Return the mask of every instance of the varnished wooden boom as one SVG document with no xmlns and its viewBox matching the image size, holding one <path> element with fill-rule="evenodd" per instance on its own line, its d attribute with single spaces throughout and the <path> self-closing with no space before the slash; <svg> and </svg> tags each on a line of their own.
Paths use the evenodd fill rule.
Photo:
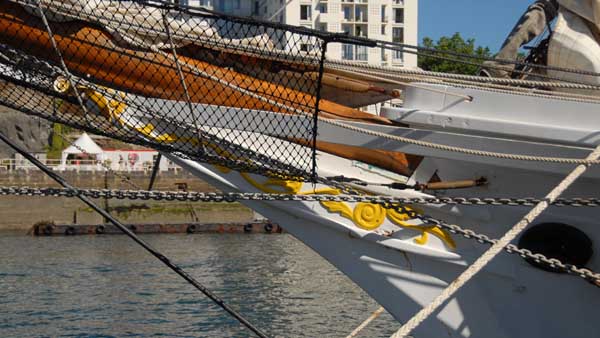
<svg viewBox="0 0 600 338">
<path fill-rule="evenodd" d="M 146 51 L 133 50 L 115 44 L 110 34 L 87 23 L 79 21 L 65 23 L 51 23 L 56 42 L 70 71 L 105 86 L 144 96 L 173 100 L 185 100 L 185 94 L 173 56 Z M 257 93 L 269 99 L 309 112 L 315 104 L 315 96 L 212 65 L 199 60 L 179 55 L 179 61 L 183 66 L 184 79 L 187 85 L 193 102 L 251 109 L 269 110 L 276 112 L 291 113 L 284 109 L 247 95 L 238 90 L 222 84 L 217 81 L 195 74 L 194 68 L 239 88 Z M 57 57 L 46 29 L 40 19 L 27 13 L 18 5 L 3 1 L 0 5 L 0 42 L 8 45 L 40 58 L 58 62 Z M 319 103 L 320 110 L 328 114 L 343 118 L 389 124 L 389 120 L 375 116 L 322 99 Z"/>
</svg>

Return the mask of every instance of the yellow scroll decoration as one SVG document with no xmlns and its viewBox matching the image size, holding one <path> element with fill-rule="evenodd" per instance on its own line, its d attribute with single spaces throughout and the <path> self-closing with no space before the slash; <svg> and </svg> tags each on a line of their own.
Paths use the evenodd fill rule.
<svg viewBox="0 0 600 338">
<path fill-rule="evenodd" d="M 321 201 L 320 204 L 331 213 L 337 213 L 346 218 L 354 222 L 355 225 L 362 229 L 370 231 L 375 230 L 383 224 L 386 216 L 386 209 L 379 204 L 363 203 L 358 203 L 353 210 L 346 202 L 330 201 Z"/>
<path fill-rule="evenodd" d="M 417 244 L 424 245 L 427 243 L 429 234 L 431 234 L 439 238 L 450 248 L 455 249 L 456 245 L 454 241 L 450 235 L 445 231 L 435 226 L 422 226 L 412 225 L 405 222 L 411 219 L 410 215 L 407 213 L 401 213 L 394 209 L 388 209 L 388 217 L 393 223 L 405 228 L 417 231 L 422 232 L 421 236 L 414 240 Z M 413 211 L 414 210 L 408 207 L 403 207 L 409 211 Z"/>
<path fill-rule="evenodd" d="M 265 182 L 261 183 L 254 179 L 250 174 L 241 171 L 240 175 L 249 183 L 256 188 L 266 193 L 277 194 L 297 194 L 302 188 L 303 183 L 296 181 L 286 180 L 275 178 L 268 178 Z M 281 189 L 274 189 L 274 187 L 277 187 Z"/>
<path fill-rule="evenodd" d="M 354 215 L 353 211 L 347 204 L 343 202 L 331 201 L 321 201 L 320 204 L 330 212 L 333 213 L 338 213 L 342 216 L 347 218 L 351 220 L 354 220 Z"/>
<path fill-rule="evenodd" d="M 366 203 L 359 203 L 352 209 L 346 202 L 328 201 L 323 201 L 319 203 L 331 213 L 337 213 L 346 218 L 354 222 L 354 224 L 360 228 L 368 231 L 372 231 L 380 227 L 383 223 L 386 217 L 393 223 L 404 228 L 413 230 L 421 233 L 420 237 L 414 239 L 415 243 L 422 245 L 427 244 L 430 234 L 439 238 L 449 247 L 453 249 L 456 248 L 456 244 L 450 235 L 443 230 L 435 226 L 420 226 L 407 223 L 412 218 L 408 212 L 404 213 L 391 209 L 387 209 L 378 204 Z M 404 207 L 410 211 L 414 211 L 412 208 Z"/>
<path fill-rule="evenodd" d="M 344 202 L 330 201 L 321 201 L 320 204 L 331 213 L 338 213 L 342 216 L 352 221 L 360 228 L 368 231 L 372 231 L 380 227 L 387 216 L 390 221 L 404 228 L 421 232 L 421 236 L 413 240 L 420 245 L 427 244 L 429 233 L 439 238 L 448 246 L 453 249 L 457 246 L 451 236 L 443 230 L 435 226 L 417 226 L 406 223 L 413 218 L 407 213 L 402 213 L 392 209 L 386 209 L 379 204 L 367 203 L 358 203 L 353 209 Z M 241 176 L 254 187 L 266 193 L 279 194 L 297 194 L 301 195 L 324 194 L 337 195 L 341 193 L 339 189 L 329 187 L 302 192 L 303 183 L 299 181 L 270 178 L 261 183 L 247 173 L 241 172 Z M 123 125 L 127 124 L 119 116 L 128 108 L 124 102 L 106 98 L 103 94 L 85 86 L 78 87 L 85 92 L 91 101 L 95 103 L 101 114 L 113 121 L 117 121 Z M 147 123 L 147 125 L 134 127 L 137 131 L 146 136 L 165 143 L 184 142 L 199 144 L 199 140 L 195 138 L 185 137 L 167 133 L 160 134 L 156 133 L 154 125 Z M 235 156 L 217 145 L 203 140 L 202 145 L 212 148 L 218 155 L 234 159 Z M 124 101 L 126 94 L 122 92 L 117 92 L 109 88 L 105 88 L 110 95 L 118 94 Z M 231 169 L 218 165 L 214 166 L 223 173 L 228 173 Z"/>
<path fill-rule="evenodd" d="M 370 231 L 374 230 L 381 226 L 385 220 L 386 214 L 386 209 L 379 204 L 363 203 L 358 203 L 355 207 L 353 213 L 353 221 L 361 228 Z"/>
<path fill-rule="evenodd" d="M 113 96 L 117 94 L 122 99 L 118 101 L 106 97 L 101 93 L 85 86 L 79 86 L 79 89 L 83 90 L 92 102 L 94 102 L 98 108 L 101 114 L 110 119 L 110 121 L 118 121 L 122 124 L 119 117 L 127 108 L 127 106 L 122 100 L 126 99 L 126 94 L 122 92 L 118 92 L 112 89 L 103 87 L 103 89 L 107 91 L 107 93 Z"/>
</svg>

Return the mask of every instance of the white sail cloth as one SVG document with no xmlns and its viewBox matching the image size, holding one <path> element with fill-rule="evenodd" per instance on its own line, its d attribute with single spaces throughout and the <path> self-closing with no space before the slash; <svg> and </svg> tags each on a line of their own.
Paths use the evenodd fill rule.
<svg viewBox="0 0 600 338">
<path fill-rule="evenodd" d="M 178 47 L 200 41 L 210 41 L 224 45 L 249 45 L 259 47 L 272 47 L 269 38 L 262 35 L 255 37 L 240 39 L 230 39 L 221 37 L 209 21 L 181 13 L 176 16 L 171 15 L 158 8 L 146 6 L 136 2 L 130 1 L 98 0 L 65 0 L 61 1 L 47 0 L 41 0 L 49 20 L 63 22 L 74 20 L 82 20 L 101 25 L 113 35 L 116 39 L 133 46 L 145 48 L 151 47 L 160 49 L 170 47 L 167 27 L 171 35 L 172 42 Z M 11 0 L 23 5 L 32 14 L 39 16 L 37 8 L 38 0 Z"/>
<path fill-rule="evenodd" d="M 600 31 L 600 0 L 559 0 L 560 7 L 558 16 L 549 45 L 548 56 L 548 65 L 558 67 L 581 70 L 600 73 L 600 43 L 598 39 Z M 595 85 L 600 85 L 600 77 L 596 76 L 562 72 L 549 70 L 547 75 L 559 79 Z M 598 91 L 585 91 L 589 95 L 598 95 Z M 575 92 L 582 93 L 581 89 Z"/>
<path fill-rule="evenodd" d="M 580 17 L 594 25 L 600 30 L 600 0 L 558 0 L 559 5 L 563 8 L 568 10 L 574 13 Z"/>
</svg>

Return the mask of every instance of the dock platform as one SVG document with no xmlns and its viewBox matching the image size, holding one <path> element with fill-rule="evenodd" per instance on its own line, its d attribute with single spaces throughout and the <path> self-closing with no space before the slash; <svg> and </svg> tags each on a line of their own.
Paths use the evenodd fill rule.
<svg viewBox="0 0 600 338">
<path fill-rule="evenodd" d="M 262 233 L 266 234 L 273 233 L 282 233 L 283 229 L 279 225 L 266 221 L 258 221 L 260 222 L 240 223 L 195 223 L 195 222 L 171 224 L 128 224 L 127 227 L 134 232 L 139 234 L 180 233 L 186 233 L 190 234 L 199 233 Z M 35 224 L 27 233 L 33 236 L 64 236 L 87 235 L 110 235 L 123 234 L 117 227 L 111 224 L 92 224 L 88 225 L 82 224 L 57 224 L 44 222 Z"/>
</svg>

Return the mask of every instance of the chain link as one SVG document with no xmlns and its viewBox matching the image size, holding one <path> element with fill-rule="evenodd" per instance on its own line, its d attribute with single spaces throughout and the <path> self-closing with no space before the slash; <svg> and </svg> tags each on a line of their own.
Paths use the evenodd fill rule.
<svg viewBox="0 0 600 338">
<path fill-rule="evenodd" d="M 509 244 L 503 249 L 510 254 L 517 254 L 523 258 L 541 264 L 568 274 L 576 275 L 588 281 L 593 285 L 600 288 L 600 273 L 594 272 L 586 268 L 582 268 L 571 264 L 561 262 L 560 260 L 553 258 L 549 258 L 542 254 L 538 253 L 534 253 L 530 250 L 524 248 L 520 248 L 513 244 Z M 460 235 L 468 239 L 473 239 L 482 244 L 494 245 L 498 239 L 493 239 L 486 235 L 477 233 L 469 229 L 464 229 L 456 225 L 446 223 L 442 221 L 426 216 L 420 216 L 419 218 L 428 222 L 441 229 L 446 230 L 454 234 Z"/>
<path fill-rule="evenodd" d="M 511 206 L 529 206 L 534 205 L 541 200 L 533 198 L 453 198 L 449 197 L 439 198 L 401 198 L 382 196 L 350 195 L 303 195 L 252 193 L 212 193 L 173 191 L 119 190 L 111 189 L 77 189 L 55 188 L 11 187 L 0 186 L 0 195 L 69 197 L 84 196 L 92 198 L 103 198 L 139 200 L 172 201 L 201 202 L 234 202 L 243 200 L 248 201 L 301 201 L 320 202 L 324 201 L 376 203 L 420 219 L 425 222 L 468 239 L 473 239 L 480 243 L 491 245 L 495 244 L 497 240 L 483 234 L 479 234 L 469 229 L 464 229 L 457 225 L 447 223 L 429 216 L 419 214 L 402 206 L 406 204 L 443 204 L 466 205 Z M 510 244 L 504 250 L 511 254 L 517 254 L 522 257 L 561 271 L 570 274 L 576 275 L 600 287 L 600 274 L 585 268 L 577 267 L 526 249 Z M 595 207 L 600 206 L 600 200 L 596 198 L 575 198 L 571 199 L 558 199 L 553 205 L 563 207 Z"/>
<path fill-rule="evenodd" d="M 376 203 L 391 206 L 399 204 L 463 205 L 474 206 L 533 206 L 542 200 L 535 198 L 466 198 L 462 197 L 420 198 L 403 198 L 383 196 L 355 195 L 303 195 L 256 193 L 214 193 L 171 191 L 128 190 L 112 189 L 82 189 L 48 188 L 20 187 L 0 186 L 0 195 L 54 196 L 59 197 L 73 197 L 81 195 L 94 198 L 142 200 L 156 200 L 204 202 L 230 202 L 242 200 L 291 201 L 300 201 L 319 202 L 323 201 Z M 552 205 L 559 207 L 600 207 L 600 198 L 562 198 L 555 201 Z"/>
</svg>

